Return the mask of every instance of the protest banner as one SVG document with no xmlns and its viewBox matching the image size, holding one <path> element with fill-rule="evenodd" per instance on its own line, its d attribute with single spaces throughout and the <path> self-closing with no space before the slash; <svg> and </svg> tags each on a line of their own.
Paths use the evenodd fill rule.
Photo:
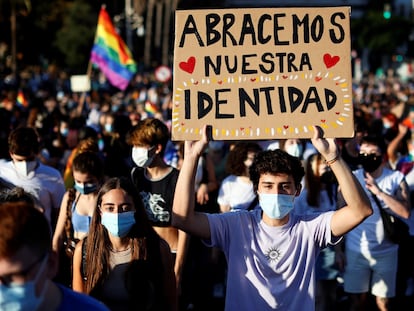
<svg viewBox="0 0 414 311">
<path fill-rule="evenodd" d="M 91 84 L 90 79 L 88 75 L 72 75 L 70 78 L 71 91 L 74 92 L 86 92 L 90 91 L 91 88 Z"/>
<path fill-rule="evenodd" d="M 172 133 L 173 140 L 199 139 L 203 124 L 211 125 L 213 129 L 213 138 L 217 140 L 296 138 L 308 138 L 313 136 L 313 124 L 323 128 L 327 137 L 352 137 L 354 132 L 350 37 L 350 7 L 267 8 L 180 10 L 176 11 L 174 66 Z"/>
</svg>

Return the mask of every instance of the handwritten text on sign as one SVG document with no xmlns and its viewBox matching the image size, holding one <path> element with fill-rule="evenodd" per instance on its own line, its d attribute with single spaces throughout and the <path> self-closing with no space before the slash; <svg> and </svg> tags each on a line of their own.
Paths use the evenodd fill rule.
<svg viewBox="0 0 414 311">
<path fill-rule="evenodd" d="M 350 58 L 349 7 L 329 8 L 284 8 L 176 11 L 176 26 L 174 75 L 173 116 L 172 136 L 174 140 L 198 139 L 203 124 L 213 125 L 213 138 L 219 140 L 264 139 L 298 137 L 305 138 L 313 136 L 312 125 L 320 125 L 329 137 L 351 137 L 353 132 L 352 88 Z"/>
</svg>

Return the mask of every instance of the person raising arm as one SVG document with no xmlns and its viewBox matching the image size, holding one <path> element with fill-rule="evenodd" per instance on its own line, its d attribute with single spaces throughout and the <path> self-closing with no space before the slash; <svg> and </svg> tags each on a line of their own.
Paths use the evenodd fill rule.
<svg viewBox="0 0 414 311">
<path fill-rule="evenodd" d="M 207 127 L 204 127 L 202 138 L 195 142 L 186 141 L 184 159 L 177 183 L 173 207 L 173 226 L 203 239 L 205 245 L 218 247 L 224 252 L 228 266 L 225 310 L 269 310 L 310 311 L 315 310 L 315 262 L 320 251 L 329 245 L 335 245 L 340 241 L 342 236 L 372 214 L 372 209 L 366 194 L 353 176 L 345 162 L 340 158 L 338 148 L 333 139 L 325 139 L 321 128 L 315 127 L 312 142 L 315 147 L 331 167 L 342 189 L 346 205 L 341 210 L 325 212 L 310 216 L 299 215 L 294 212 L 294 200 L 300 193 L 304 170 L 300 159 L 280 149 L 258 152 L 250 169 L 250 177 L 259 198 L 260 209 L 235 213 L 207 214 L 195 212 L 193 197 L 182 194 L 193 193 L 197 162 L 208 142 Z"/>
<path fill-rule="evenodd" d="M 331 225 L 331 229 L 334 236 L 341 236 L 351 230 L 366 218 L 372 214 L 372 209 L 369 200 L 360 184 L 349 169 L 345 161 L 340 157 L 338 148 L 334 140 L 330 138 L 323 138 L 323 132 L 321 128 L 315 127 L 315 134 L 312 140 L 314 147 L 322 154 L 326 161 L 330 166 L 338 181 L 344 199 L 347 204 L 347 208 L 343 208 L 335 212 L 332 217 Z M 176 189 L 177 194 L 174 198 L 173 211 L 173 225 L 189 233 L 200 237 L 204 239 L 210 239 L 211 234 L 207 215 L 203 213 L 194 212 L 194 201 L 188 196 L 179 195 L 185 193 L 192 193 L 194 186 L 194 180 L 198 159 L 208 144 L 207 127 L 203 131 L 202 138 L 198 141 L 185 141 L 185 155 L 178 179 Z"/>
</svg>

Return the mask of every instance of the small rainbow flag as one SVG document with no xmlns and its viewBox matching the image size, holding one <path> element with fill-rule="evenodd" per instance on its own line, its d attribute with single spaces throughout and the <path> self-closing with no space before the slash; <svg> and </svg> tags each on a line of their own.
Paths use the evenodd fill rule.
<svg viewBox="0 0 414 311">
<path fill-rule="evenodd" d="M 153 103 L 149 101 L 146 101 L 145 104 L 145 112 L 149 113 L 148 114 L 152 116 L 159 111 L 158 107 Z"/>
<path fill-rule="evenodd" d="M 22 107 L 27 108 L 29 104 L 29 103 L 22 90 L 19 90 L 17 95 L 16 100 L 17 105 Z"/>
<path fill-rule="evenodd" d="M 110 17 L 106 11 L 105 6 L 102 6 L 99 15 L 96 34 L 93 46 L 91 52 L 91 62 L 99 67 L 112 85 L 122 90 L 126 89 L 131 79 L 136 72 L 136 64 L 127 46 L 116 31 L 113 25 Z"/>
</svg>

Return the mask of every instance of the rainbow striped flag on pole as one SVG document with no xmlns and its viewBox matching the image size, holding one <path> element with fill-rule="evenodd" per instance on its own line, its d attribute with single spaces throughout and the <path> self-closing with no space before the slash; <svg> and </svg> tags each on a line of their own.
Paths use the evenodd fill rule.
<svg viewBox="0 0 414 311">
<path fill-rule="evenodd" d="M 29 105 L 29 103 L 22 90 L 19 90 L 17 94 L 16 101 L 17 105 L 22 107 L 27 108 Z"/>
<path fill-rule="evenodd" d="M 93 47 L 91 53 L 91 62 L 98 66 L 112 85 L 122 90 L 126 89 L 131 79 L 136 72 L 136 64 L 128 47 L 116 31 L 108 14 L 104 6 L 102 6 L 99 15 L 97 29 Z"/>
</svg>

